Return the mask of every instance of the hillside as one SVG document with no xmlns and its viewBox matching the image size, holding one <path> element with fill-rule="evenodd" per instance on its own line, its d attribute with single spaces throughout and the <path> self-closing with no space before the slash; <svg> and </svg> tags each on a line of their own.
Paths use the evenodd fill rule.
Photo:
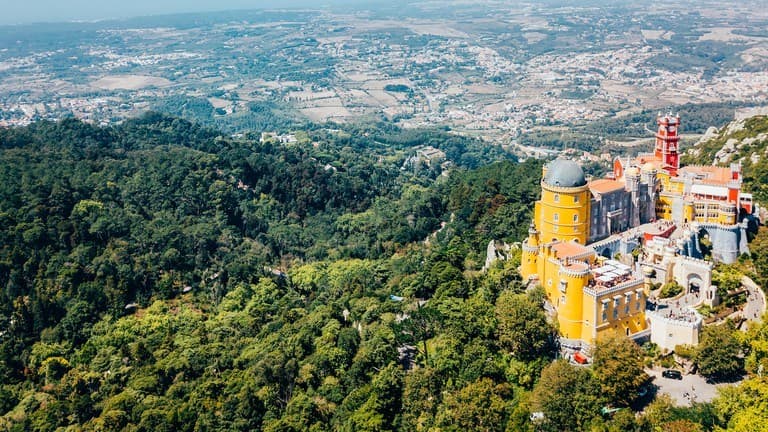
<svg viewBox="0 0 768 432">
<path fill-rule="evenodd" d="M 496 351 L 489 325 L 463 328 L 466 321 L 492 317 L 493 301 L 509 274 L 499 274 L 496 282 L 465 277 L 464 272 L 478 269 L 485 258 L 479 252 L 490 236 L 519 241 L 540 170 L 539 163 L 499 162 L 471 172 L 462 168 L 512 158 L 499 150 L 438 131 L 402 131 L 374 126 L 340 131 L 308 130 L 305 141 L 290 145 L 231 138 L 180 119 L 151 114 L 116 127 L 99 128 L 73 120 L 0 130 L 0 377 L 0 430 L 49 430 L 76 424 L 88 430 L 251 430 L 295 423 L 291 413 L 308 403 L 317 417 L 301 419 L 304 428 L 348 424 L 373 385 L 402 387 L 404 378 L 396 350 L 418 335 L 405 336 L 396 317 L 412 307 L 414 296 L 445 298 L 445 311 L 429 308 L 433 336 L 461 329 L 449 339 L 450 351 L 479 336 L 478 349 Z M 402 170 L 404 160 L 423 144 L 440 147 L 455 166 L 447 180 L 438 167 Z M 399 392 L 385 392 L 390 401 L 379 408 L 392 424 Z M 473 318 L 457 307 L 472 297 L 483 313 Z M 458 371 L 452 366 L 442 372 L 459 386 Z M 445 226 L 425 248 L 421 242 L 444 222 Z M 390 294 L 410 299 L 402 303 L 390 300 Z M 472 371 L 467 382 L 480 376 Z"/>
<path fill-rule="evenodd" d="M 593 368 L 574 367 L 557 358 L 556 329 L 546 318 L 541 290 L 525 292 L 517 269 L 520 255 L 514 247 L 510 259 L 480 272 L 488 239 L 522 240 L 531 217 L 531 204 L 539 196 L 540 161 L 516 162 L 501 150 L 440 131 L 405 131 L 385 125 L 350 126 L 343 130 L 311 129 L 296 132 L 302 139 L 289 145 L 253 137 L 232 138 L 177 118 L 153 114 L 113 127 L 98 127 L 71 120 L 0 131 L 0 431 L 508 431 L 532 431 L 531 412 L 548 413 L 536 430 L 607 431 L 738 429 L 763 414 L 767 382 L 756 377 L 744 383 L 751 391 L 725 393 L 713 402 L 680 409 L 661 396 L 638 417 L 629 408 L 638 398 L 637 388 L 620 382 L 642 379 L 643 352 L 623 338 L 597 345 Z M 766 363 L 766 324 L 739 339 L 749 373 Z M 426 144 L 443 150 L 453 167 L 404 163 Z M 600 414 L 602 407 L 617 404 L 625 408 L 611 417 Z"/>
<path fill-rule="evenodd" d="M 685 164 L 709 164 L 724 165 L 737 162 L 741 164 L 744 177 L 743 190 L 753 193 L 757 202 L 768 203 L 768 116 L 756 116 L 750 118 L 734 121 L 719 130 L 711 128 L 703 138 L 691 148 L 687 150 L 682 161 Z"/>
</svg>

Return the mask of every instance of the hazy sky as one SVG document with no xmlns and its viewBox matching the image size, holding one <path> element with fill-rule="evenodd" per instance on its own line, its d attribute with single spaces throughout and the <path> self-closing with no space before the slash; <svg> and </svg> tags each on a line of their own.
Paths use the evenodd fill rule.
<svg viewBox="0 0 768 432">
<path fill-rule="evenodd" d="M 91 20 L 160 14 L 192 12 L 217 11 L 232 9 L 298 7 L 319 6 L 331 3 L 363 3 L 365 1 L 339 0 L 199 0 L 0 0 L 0 24 L 14 24 L 36 22 L 53 21 Z"/>
</svg>

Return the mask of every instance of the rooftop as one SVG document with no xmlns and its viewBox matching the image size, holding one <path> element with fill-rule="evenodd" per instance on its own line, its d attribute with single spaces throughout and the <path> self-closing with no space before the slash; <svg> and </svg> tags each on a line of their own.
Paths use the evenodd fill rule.
<svg viewBox="0 0 768 432">
<path fill-rule="evenodd" d="M 624 183 L 619 181 L 605 178 L 595 180 L 591 181 L 588 186 L 592 193 L 604 194 L 618 190 L 623 190 L 625 186 Z"/>
<path fill-rule="evenodd" d="M 680 177 L 693 176 L 701 179 L 702 183 L 725 185 L 732 180 L 732 173 L 730 167 L 706 166 L 685 166 L 680 169 L 679 173 Z"/>
<path fill-rule="evenodd" d="M 563 265 L 562 267 L 568 270 L 579 272 L 581 272 L 589 269 L 591 267 L 587 263 L 579 261 L 572 261 L 567 264 L 568 265 Z"/>
<path fill-rule="evenodd" d="M 560 187 L 578 187 L 586 185 L 587 183 L 582 167 L 577 162 L 566 159 L 557 159 L 547 164 L 547 171 L 543 180 L 548 185 Z"/>
<path fill-rule="evenodd" d="M 552 249 L 556 254 L 557 259 L 573 258 L 578 257 L 585 255 L 594 254 L 594 250 L 578 243 L 574 242 L 556 242 L 552 245 Z"/>
<path fill-rule="evenodd" d="M 636 164 L 644 168 L 649 169 L 654 165 L 657 170 L 662 167 L 663 161 L 659 158 L 653 153 L 642 153 L 636 157 Z"/>
</svg>

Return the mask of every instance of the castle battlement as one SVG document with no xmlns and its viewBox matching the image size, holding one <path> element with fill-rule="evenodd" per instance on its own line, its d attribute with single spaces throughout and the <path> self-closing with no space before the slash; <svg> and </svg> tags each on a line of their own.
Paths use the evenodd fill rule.
<svg viewBox="0 0 768 432">
<path fill-rule="evenodd" d="M 557 186 L 547 183 L 542 180 L 541 185 L 548 190 L 553 192 L 566 193 L 572 193 L 576 190 L 585 190 L 587 185 L 581 186 L 567 187 L 561 186 Z"/>
<path fill-rule="evenodd" d="M 630 279 L 630 280 L 614 285 L 610 287 L 596 286 L 586 286 L 583 288 L 583 292 L 595 298 L 601 296 L 609 295 L 625 291 L 628 289 L 643 285 L 643 279 Z"/>
<path fill-rule="evenodd" d="M 571 269 L 564 267 L 566 266 L 561 266 L 559 270 L 560 274 L 572 277 L 582 277 L 588 276 L 592 273 L 588 265 L 586 268 L 578 270 L 576 269 Z"/>
<path fill-rule="evenodd" d="M 696 229 L 704 228 L 708 228 L 719 229 L 728 231 L 739 230 L 742 228 L 743 224 L 739 223 L 735 224 L 727 224 L 709 223 L 693 222 L 691 224 L 691 228 Z"/>
<path fill-rule="evenodd" d="M 671 316 L 660 313 L 656 311 L 650 311 L 646 313 L 650 318 L 652 317 L 664 323 L 678 326 L 694 328 L 700 328 L 703 323 L 703 319 L 697 312 L 690 312 L 687 314 L 683 314 L 679 316 Z"/>
<path fill-rule="evenodd" d="M 522 248 L 523 252 L 532 253 L 538 253 L 540 249 L 540 247 L 538 246 L 530 246 L 526 243 L 525 242 L 522 246 Z"/>
<path fill-rule="evenodd" d="M 680 256 L 677 258 L 684 262 L 692 263 L 692 264 L 704 266 L 711 270 L 714 266 L 714 264 L 710 261 L 708 261 L 704 259 L 687 256 Z"/>
</svg>

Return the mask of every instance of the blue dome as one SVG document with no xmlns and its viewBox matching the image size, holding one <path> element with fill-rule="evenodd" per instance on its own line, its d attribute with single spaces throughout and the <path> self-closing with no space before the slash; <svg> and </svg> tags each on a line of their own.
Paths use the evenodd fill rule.
<svg viewBox="0 0 768 432">
<path fill-rule="evenodd" d="M 586 185 L 587 183 L 584 173 L 580 165 L 573 161 L 565 159 L 556 159 L 548 164 L 546 174 L 543 180 L 548 185 L 560 187 L 580 187 Z"/>
</svg>

